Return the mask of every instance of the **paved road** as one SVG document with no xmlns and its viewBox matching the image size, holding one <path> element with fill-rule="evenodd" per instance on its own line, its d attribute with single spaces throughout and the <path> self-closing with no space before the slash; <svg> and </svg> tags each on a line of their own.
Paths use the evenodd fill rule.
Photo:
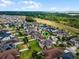
<svg viewBox="0 0 79 59">
<path fill-rule="evenodd" d="M 26 48 L 24 49 L 19 50 L 19 52 L 22 52 L 30 49 Z"/>
</svg>

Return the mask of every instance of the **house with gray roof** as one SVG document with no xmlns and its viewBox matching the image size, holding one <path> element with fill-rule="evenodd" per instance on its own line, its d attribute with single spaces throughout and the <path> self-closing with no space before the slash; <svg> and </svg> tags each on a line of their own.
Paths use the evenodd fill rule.
<svg viewBox="0 0 79 59">
<path fill-rule="evenodd" d="M 17 42 L 16 38 L 11 34 L 12 33 L 6 30 L 1 30 L 0 33 L 0 51 L 5 51 L 16 47 L 14 43 Z"/>
<path fill-rule="evenodd" d="M 76 45 L 74 46 L 79 47 L 79 37 L 73 37 L 75 38 L 71 38 L 69 42 L 73 45 Z"/>
</svg>

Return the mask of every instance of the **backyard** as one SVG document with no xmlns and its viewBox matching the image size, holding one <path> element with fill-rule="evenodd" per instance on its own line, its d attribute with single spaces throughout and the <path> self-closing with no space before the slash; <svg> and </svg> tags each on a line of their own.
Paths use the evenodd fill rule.
<svg viewBox="0 0 79 59">
<path fill-rule="evenodd" d="M 41 49 L 38 44 L 36 40 L 34 41 L 30 41 L 29 44 L 31 48 L 32 49 L 22 52 L 21 53 L 21 58 L 19 59 L 31 59 L 33 50 L 40 52 L 41 50 Z"/>
</svg>

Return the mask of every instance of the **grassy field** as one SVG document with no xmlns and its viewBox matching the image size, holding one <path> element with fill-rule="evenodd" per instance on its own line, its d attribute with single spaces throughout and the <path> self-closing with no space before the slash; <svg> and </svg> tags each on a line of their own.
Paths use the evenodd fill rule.
<svg viewBox="0 0 79 59">
<path fill-rule="evenodd" d="M 30 47 L 31 45 L 31 50 L 28 50 L 21 53 L 21 58 L 19 59 L 31 59 L 31 55 L 33 51 L 34 50 L 39 51 L 37 52 L 41 51 L 41 49 L 38 44 L 37 41 L 32 41 L 30 42 L 29 43 Z"/>
<path fill-rule="evenodd" d="M 58 23 L 55 22 L 55 21 L 43 20 L 45 19 L 33 18 L 39 23 L 41 23 L 46 24 L 52 26 L 56 28 L 62 29 L 67 32 L 69 32 L 74 35 L 74 33 L 79 33 L 79 29 L 76 29 L 76 28 L 65 25 Z"/>
</svg>

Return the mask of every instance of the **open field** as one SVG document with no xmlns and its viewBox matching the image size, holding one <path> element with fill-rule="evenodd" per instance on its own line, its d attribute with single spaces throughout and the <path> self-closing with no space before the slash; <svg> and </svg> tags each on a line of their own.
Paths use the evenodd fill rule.
<svg viewBox="0 0 79 59">
<path fill-rule="evenodd" d="M 66 32 L 75 33 L 79 33 L 79 29 L 76 29 L 76 28 L 65 25 L 58 23 L 55 22 L 55 21 L 43 20 L 45 19 L 33 18 L 39 23 L 41 23 L 53 26 L 53 27 L 65 30 Z"/>
</svg>

